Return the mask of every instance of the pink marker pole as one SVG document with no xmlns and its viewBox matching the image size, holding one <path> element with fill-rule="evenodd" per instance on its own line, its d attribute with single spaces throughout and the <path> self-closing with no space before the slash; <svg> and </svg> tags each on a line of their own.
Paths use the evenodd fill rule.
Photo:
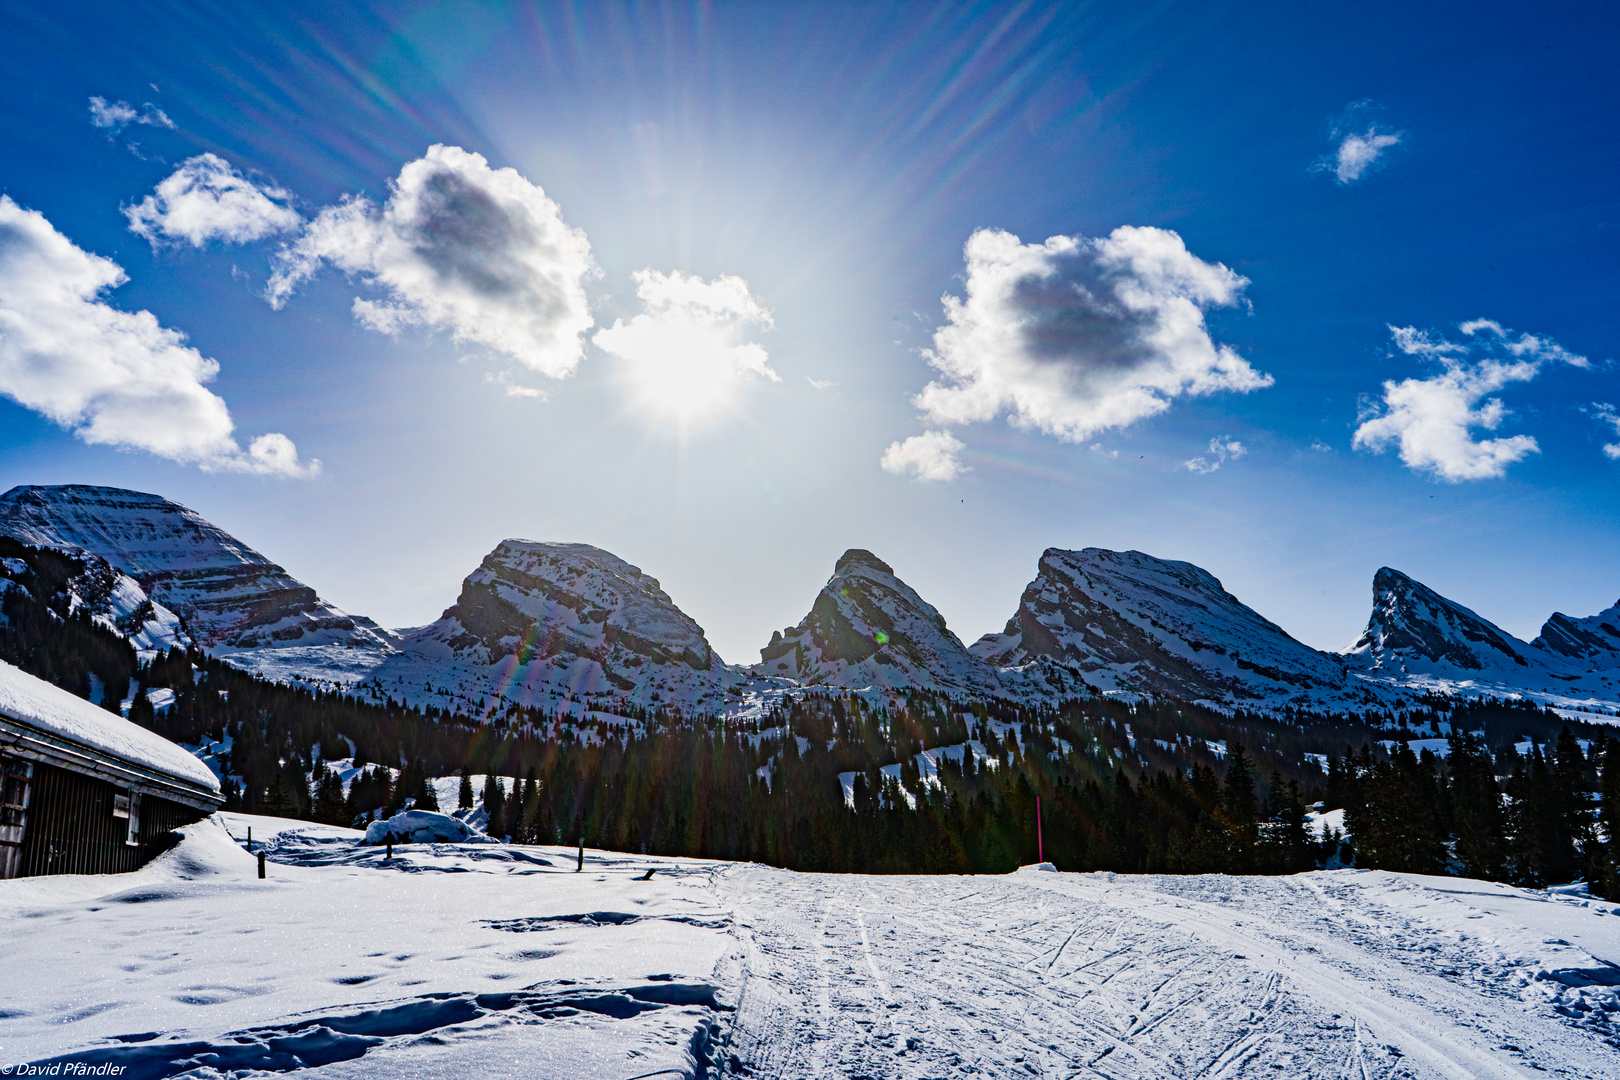
<svg viewBox="0 0 1620 1080">
<path fill-rule="evenodd" d="M 1037 835 L 1038 849 L 1038 861 L 1044 863 L 1044 850 L 1042 836 L 1040 802 L 1040 798 L 1037 794 L 1036 799 Z"/>
</svg>

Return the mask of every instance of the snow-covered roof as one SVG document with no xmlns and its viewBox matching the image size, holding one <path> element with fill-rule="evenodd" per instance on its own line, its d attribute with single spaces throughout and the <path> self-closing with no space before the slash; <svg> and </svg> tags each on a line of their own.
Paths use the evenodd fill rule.
<svg viewBox="0 0 1620 1080">
<path fill-rule="evenodd" d="M 130 765 L 215 792 L 219 791 L 219 781 L 205 764 L 171 741 L 0 660 L 0 719 L 7 718 Z"/>
</svg>

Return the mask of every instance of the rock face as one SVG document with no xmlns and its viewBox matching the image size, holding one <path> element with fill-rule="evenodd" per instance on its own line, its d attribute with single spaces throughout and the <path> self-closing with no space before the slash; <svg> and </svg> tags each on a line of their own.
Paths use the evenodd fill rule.
<svg viewBox="0 0 1620 1080">
<path fill-rule="evenodd" d="M 1620 600 L 1615 605 L 1593 616 L 1578 618 L 1555 612 L 1544 624 L 1539 635 L 1531 644 L 1547 656 L 1566 666 L 1591 670 L 1620 668 Z"/>
<path fill-rule="evenodd" d="M 105 589 L 98 592 L 91 609 L 115 621 L 125 633 L 141 634 L 151 625 L 178 624 L 178 634 L 215 653 L 295 646 L 330 645 L 387 649 L 393 636 L 370 620 L 339 611 L 271 561 L 185 507 L 155 495 L 107 487 L 72 485 L 15 487 L 0 497 L 0 534 L 28 544 L 92 556 L 111 571 Z"/>
<path fill-rule="evenodd" d="M 458 600 L 435 622 L 406 634 L 399 648 L 368 680 L 376 693 L 418 703 L 497 702 L 544 706 L 583 696 L 694 710 L 718 710 L 743 679 L 713 652 L 700 626 L 676 606 L 655 579 L 615 555 L 589 545 L 508 539 L 497 546 L 465 580 Z"/>
<path fill-rule="evenodd" d="M 1343 689 L 1347 677 L 1339 660 L 1304 645 L 1228 593 L 1214 576 L 1191 563 L 1159 559 L 1136 551 L 1117 552 L 1094 548 L 1071 551 L 1051 548 L 1040 557 L 1037 576 L 1026 589 L 1003 633 L 986 635 L 972 646 L 973 655 L 1002 668 L 1024 668 L 1029 676 L 1061 692 L 1083 683 L 1096 689 L 1235 703 L 1281 702 Z"/>
<path fill-rule="evenodd" d="M 790 678 L 799 684 L 885 691 L 926 690 L 962 697 L 1004 696 L 1006 691 L 995 668 L 970 654 L 939 613 L 870 551 L 851 548 L 837 561 L 833 575 L 818 595 L 810 611 L 797 626 L 774 633 L 754 671 L 760 675 Z"/>
<path fill-rule="evenodd" d="M 1446 598 L 1399 571 L 1384 566 L 1374 575 L 1372 616 L 1361 636 L 1343 654 L 1353 665 L 1388 676 L 1415 673 L 1490 679 L 1528 678 L 1546 661 L 1528 646 L 1469 609 Z"/>
</svg>

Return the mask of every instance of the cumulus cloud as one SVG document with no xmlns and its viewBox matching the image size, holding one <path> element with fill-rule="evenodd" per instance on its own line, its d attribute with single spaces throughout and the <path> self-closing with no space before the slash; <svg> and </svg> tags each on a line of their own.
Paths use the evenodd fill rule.
<svg viewBox="0 0 1620 1080">
<path fill-rule="evenodd" d="M 1385 381 L 1382 397 L 1354 433 L 1353 447 L 1381 452 L 1395 444 L 1403 464 L 1449 482 L 1502 477 L 1510 465 L 1540 450 L 1536 440 L 1528 435 L 1475 440 L 1472 429 L 1495 430 L 1509 413 L 1500 398 L 1488 397 L 1512 383 L 1531 381 L 1547 362 L 1589 367 L 1588 359 L 1570 352 L 1548 337 L 1512 333 L 1494 321 L 1481 319 L 1459 325 L 1466 341 L 1454 341 L 1411 327 L 1389 327 L 1395 346 L 1403 353 L 1440 365 L 1441 371 L 1432 377 Z"/>
<path fill-rule="evenodd" d="M 277 233 L 296 231 L 304 220 L 286 204 L 292 196 L 280 188 L 256 184 L 212 152 L 190 158 L 158 184 L 153 194 L 124 210 L 131 231 L 149 241 L 155 249 L 162 241 L 185 241 L 200 249 L 212 238 L 232 243 L 252 242 Z"/>
<path fill-rule="evenodd" d="M 966 242 L 966 297 L 942 296 L 947 322 L 936 331 L 926 360 L 943 375 L 912 400 L 931 421 L 945 423 L 984 421 L 1004 412 L 1014 424 L 1078 442 L 1101 430 L 1122 427 L 1166 410 L 1176 396 L 1251 391 L 1273 383 L 1229 347 L 1213 342 L 1203 317 L 1206 308 L 1238 305 L 1247 280 L 1223 265 L 1192 256 L 1177 233 L 1156 228 L 1124 226 L 1104 238 L 1054 236 L 1042 244 L 1025 244 L 1005 230 L 979 230 Z"/>
<path fill-rule="evenodd" d="M 556 202 L 510 167 L 492 171 L 483 156 L 455 147 L 436 145 L 401 169 L 383 206 L 357 196 L 322 210 L 294 243 L 283 247 L 276 257 L 266 296 L 277 309 L 325 263 L 360 277 L 383 295 L 379 300 L 355 298 L 352 312 L 363 324 L 388 334 L 415 325 L 450 331 L 457 341 L 482 344 L 555 379 L 572 375 L 582 355 L 583 336 L 593 323 L 583 284 L 596 273 L 585 232 L 567 225 Z"/>
<path fill-rule="evenodd" d="M 121 268 L 111 260 L 85 252 L 60 233 L 39 213 L 21 208 L 7 196 L 0 196 L 0 392 L 69 430 L 88 443 L 143 450 L 206 469 L 297 476 L 318 472 L 319 461 L 301 462 L 293 443 L 282 434 L 260 435 L 244 452 L 232 436 L 234 426 L 224 401 L 203 386 L 217 374 L 218 363 L 186 345 L 183 333 L 161 326 L 149 311 L 121 311 L 100 300 L 101 294 L 127 280 Z"/>
<path fill-rule="evenodd" d="M 1334 151 L 1317 159 L 1312 170 L 1331 173 L 1338 184 L 1347 185 L 1358 180 L 1379 161 L 1385 152 L 1401 143 L 1404 133 L 1390 129 L 1375 122 L 1370 122 L 1363 128 L 1357 122 L 1366 110 L 1375 107 L 1370 100 L 1352 103 L 1332 128 L 1330 135 L 1339 142 Z M 1353 123 L 1359 130 L 1352 130 Z"/>
<path fill-rule="evenodd" d="M 1617 437 L 1620 438 L 1620 415 L 1612 404 L 1604 403 L 1594 403 L 1589 410 L 1584 410 L 1595 419 L 1612 429 Z M 1611 460 L 1620 460 L 1620 442 L 1605 444 L 1602 448 L 1604 454 Z"/>
<path fill-rule="evenodd" d="M 1197 474 L 1208 474 L 1218 470 L 1226 461 L 1235 461 L 1246 454 L 1247 450 L 1241 442 L 1229 436 L 1217 436 L 1208 443 L 1208 454 L 1196 457 L 1183 463 L 1184 467 Z"/>
<path fill-rule="evenodd" d="M 694 275 L 643 269 L 632 274 L 644 311 L 628 321 L 620 320 L 593 335 L 592 344 L 623 361 L 625 380 L 642 406 L 687 421 L 716 412 L 730 402 L 745 383 L 757 378 L 780 382 L 779 376 L 768 366 L 768 354 L 759 344 L 742 340 L 746 327 L 771 328 L 772 316 L 751 293 L 746 280 L 725 274 L 708 281 Z"/>
<path fill-rule="evenodd" d="M 176 124 L 159 108 L 148 101 L 140 111 L 124 101 L 110 102 L 98 96 L 93 96 L 88 100 L 92 124 L 96 127 L 108 130 L 112 135 L 118 133 L 131 124 L 170 129 L 176 129 Z"/>
<path fill-rule="evenodd" d="M 881 460 L 882 470 L 897 475 L 911 475 L 919 481 L 940 482 L 952 481 L 968 469 L 960 461 L 958 456 L 963 447 L 961 442 L 945 431 L 928 431 L 923 434 L 892 443 L 887 448 Z"/>
</svg>

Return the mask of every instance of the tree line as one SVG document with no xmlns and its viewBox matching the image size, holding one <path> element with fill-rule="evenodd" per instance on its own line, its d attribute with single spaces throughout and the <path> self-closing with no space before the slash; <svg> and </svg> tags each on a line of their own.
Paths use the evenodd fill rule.
<svg viewBox="0 0 1620 1080">
<path fill-rule="evenodd" d="M 0 590 L 0 658 L 115 710 L 127 698 L 131 719 L 181 743 L 215 742 L 229 807 L 348 825 L 439 802 L 431 778 L 459 775 L 457 808 L 482 808 L 491 834 L 534 843 L 576 843 L 646 853 L 754 860 L 797 869 L 854 872 L 1004 872 L 1042 856 L 1062 869 L 1163 873 L 1285 873 L 1343 864 L 1430 873 L 1455 872 L 1536 887 L 1586 877 L 1603 895 L 1618 896 L 1620 750 L 1603 727 L 1572 725 L 1526 702 L 1430 700 L 1403 712 L 1347 715 L 1222 713 L 1169 699 L 1128 702 L 1099 697 L 1037 707 L 918 694 L 880 705 L 857 695 L 812 691 L 744 721 L 621 704 L 566 713 L 509 706 L 489 720 L 265 682 L 196 650 L 171 649 L 142 663 L 122 635 L 88 614 L 94 564 L 0 539 L 0 554 L 27 565 Z M 1307 829 L 1308 806 L 1345 810 L 1343 834 Z M 1411 750 L 1413 738 L 1450 731 L 1445 756 Z M 155 710 L 149 692 L 170 689 L 173 703 Z M 347 785 L 328 764 L 339 759 L 349 766 Z"/>
</svg>

